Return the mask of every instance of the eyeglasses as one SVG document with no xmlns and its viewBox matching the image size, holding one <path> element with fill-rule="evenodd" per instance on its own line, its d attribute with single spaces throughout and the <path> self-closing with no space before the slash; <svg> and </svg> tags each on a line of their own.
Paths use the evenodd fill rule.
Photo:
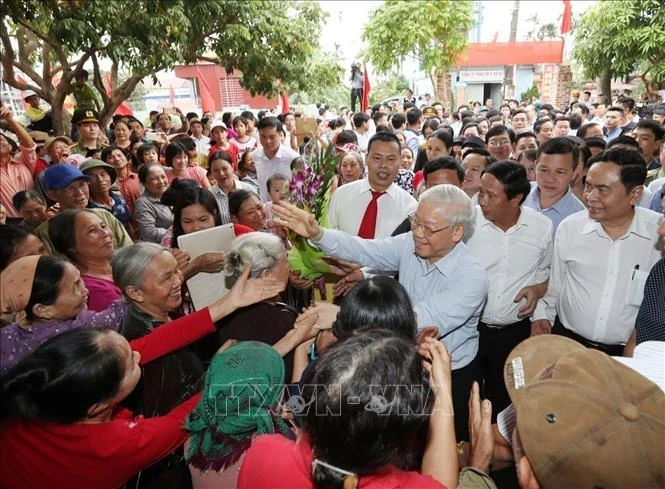
<svg viewBox="0 0 665 489">
<path fill-rule="evenodd" d="M 82 181 L 77 182 L 79 183 L 73 183 L 67 186 L 66 188 L 62 189 L 65 192 L 69 194 L 75 194 L 80 192 L 84 192 L 87 188 L 88 186 L 88 182 L 84 180 Z"/>
<path fill-rule="evenodd" d="M 498 147 L 496 146 L 501 146 L 510 145 L 511 143 L 510 139 L 503 139 L 499 140 L 490 140 L 488 143 L 489 146 Z"/>
<path fill-rule="evenodd" d="M 437 229 L 433 229 L 421 223 L 412 215 L 408 218 L 410 223 L 412 232 L 414 232 L 419 228 L 421 229 L 425 237 L 429 238 L 433 236 L 434 234 L 449 228 L 451 227 L 450 225 Z"/>
</svg>

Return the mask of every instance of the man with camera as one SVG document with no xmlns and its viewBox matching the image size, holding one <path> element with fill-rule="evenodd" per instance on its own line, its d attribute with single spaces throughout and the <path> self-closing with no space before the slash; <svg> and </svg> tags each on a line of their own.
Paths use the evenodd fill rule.
<svg viewBox="0 0 665 489">
<path fill-rule="evenodd" d="M 356 101 L 359 101 L 362 105 L 363 89 L 363 73 L 361 69 L 360 63 L 354 62 L 351 66 L 351 111 L 355 113 L 356 111 Z"/>
</svg>

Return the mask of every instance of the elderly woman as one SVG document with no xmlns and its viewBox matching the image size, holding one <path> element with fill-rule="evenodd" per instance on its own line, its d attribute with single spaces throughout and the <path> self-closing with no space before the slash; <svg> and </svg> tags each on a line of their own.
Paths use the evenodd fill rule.
<svg viewBox="0 0 665 489">
<path fill-rule="evenodd" d="M 112 236 L 110 231 L 99 216 L 88 210 L 77 209 L 64 211 L 49 221 L 49 232 L 55 251 L 61 255 L 66 257 L 77 267 L 81 274 L 81 278 L 88 290 L 88 308 L 93 311 L 103 311 L 114 301 L 122 298 L 122 293 L 113 280 L 111 261 L 114 251 Z"/>
<path fill-rule="evenodd" d="M 157 244 L 141 242 L 122 249 L 116 253 L 112 260 L 113 276 L 114 281 L 120 288 L 130 306 L 128 314 L 123 323 L 121 331 L 122 335 L 130 341 L 146 335 L 158 326 L 171 321 L 171 315 L 179 309 L 182 301 L 181 295 L 182 275 L 178 269 L 177 262 L 167 249 Z M 132 409 L 148 416 L 162 415 L 170 410 L 199 387 L 198 383 L 203 372 L 203 363 L 187 348 L 183 348 L 146 365 L 143 379 L 132 400 Z M 171 379 L 166 384 L 162 379 Z"/>
<path fill-rule="evenodd" d="M 273 277 L 286 287 L 289 277 L 286 249 L 279 238 L 269 233 L 254 232 L 240 236 L 234 240 L 226 258 L 225 270 L 227 287 L 231 287 L 246 267 L 250 268 L 253 277 Z M 221 343 L 229 339 L 261 341 L 270 344 L 275 343 L 293 328 L 297 315 L 295 310 L 279 301 L 280 297 L 277 296 L 238 311 L 227 318 L 219 333 Z M 293 353 L 285 357 L 287 379 L 291 379 L 293 364 Z"/>
<path fill-rule="evenodd" d="M 4 375 L 8 369 L 27 356 L 48 339 L 53 336 L 73 328 L 106 327 L 119 331 L 126 308 L 121 302 L 113 303 L 111 307 L 105 311 L 96 313 L 86 310 L 88 292 L 76 267 L 59 257 L 33 255 L 23 257 L 10 264 L 0 275 L 1 288 L 0 292 L 2 313 L 15 316 L 13 323 L 0 329 L 0 373 Z"/>
<path fill-rule="evenodd" d="M 145 190 L 140 198 L 136 201 L 135 208 L 135 217 L 139 231 L 139 238 L 142 240 L 156 243 L 160 242 L 173 222 L 173 215 L 171 209 L 167 206 L 161 203 L 160 199 L 169 186 L 169 181 L 165 171 L 159 164 L 146 164 L 139 169 L 139 179 Z"/>
<path fill-rule="evenodd" d="M 12 197 L 12 201 L 15 207 L 23 219 L 19 224 L 19 226 L 32 230 L 52 216 L 54 211 L 49 211 L 42 195 L 36 191 L 31 189 L 18 192 Z"/>
<path fill-rule="evenodd" d="M 241 464 L 254 436 L 258 434 L 277 433 L 292 436 L 290 428 L 279 416 L 278 403 L 280 399 L 284 382 L 284 362 L 276 350 L 268 345 L 257 342 L 240 342 L 215 355 L 205 376 L 204 395 L 187 420 L 186 427 L 191 436 L 185 446 L 185 454 L 189 464 L 194 489 L 210 489 L 235 488 Z M 228 401 L 244 406 L 250 406 L 247 411 L 240 412 L 232 410 L 220 411 L 217 406 L 226 406 Z M 251 397 L 263 399 L 259 406 L 251 405 Z M 228 368 L 228 362 L 234 362 L 237 368 Z M 252 386 L 235 390 L 234 386 Z"/>
<path fill-rule="evenodd" d="M 31 230 L 21 227 L 12 225 L 0 224 L 0 271 L 4 270 L 8 265 L 22 257 L 32 255 L 49 255 L 48 251 L 39 237 Z"/>
<path fill-rule="evenodd" d="M 100 160 L 90 159 L 83 163 L 80 168 L 83 173 L 92 178 L 89 182 L 89 197 L 88 208 L 98 208 L 106 210 L 113 214 L 123 225 L 130 232 L 131 213 L 123 196 L 112 190 L 112 186 L 116 181 L 117 177 L 117 173 L 114 167 Z"/>
<path fill-rule="evenodd" d="M 2 401 L 2 430 L 0 434 L 0 465 L 13 468 L 3 475 L 3 487 L 14 489 L 29 487 L 53 487 L 55 478 L 58 486 L 73 489 L 113 489 L 121 486 L 138 472 L 167 456 L 183 444 L 187 437 L 184 427 L 185 418 L 198 402 L 200 395 L 190 397 L 162 417 L 152 418 L 138 417 L 120 405 L 138 384 L 141 376 L 141 366 L 154 363 L 164 356 L 215 330 L 214 322 L 234 310 L 278 293 L 280 289 L 273 280 L 247 280 L 246 272 L 230 292 L 208 308 L 159 328 L 142 338 L 129 342 L 114 331 L 102 328 L 76 329 L 53 337 L 3 376 L 0 386 Z M 64 304 L 57 307 L 13 302 L 14 306 L 55 315 Z M 33 285 L 21 278 L 31 275 L 29 269 L 15 276 L 24 293 Z M 71 292 L 75 290 L 75 281 L 66 283 L 65 301 L 72 309 Z M 38 291 L 54 289 L 53 282 L 45 282 Z M 17 294 L 11 298 L 18 299 L 29 294 Z M 72 273 L 77 272 L 73 266 L 65 264 Z M 104 325 L 87 320 L 85 324 Z M 165 383 L 178 380 L 164 378 Z M 39 260 L 59 260 L 53 257 Z M 2 287 L 3 299 L 6 288 Z M 6 352 L 3 344 L 2 355 Z"/>
</svg>

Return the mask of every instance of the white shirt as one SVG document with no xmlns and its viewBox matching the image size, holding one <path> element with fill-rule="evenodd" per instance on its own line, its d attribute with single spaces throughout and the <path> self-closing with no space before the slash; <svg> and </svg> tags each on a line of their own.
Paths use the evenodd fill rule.
<svg viewBox="0 0 665 489">
<path fill-rule="evenodd" d="M 300 156 L 299 153 L 282 144 L 272 159 L 268 159 L 262 146 L 253 152 L 253 159 L 256 167 L 257 179 L 259 183 L 259 194 L 264 203 L 270 199 L 267 191 L 267 180 L 273 175 L 279 173 L 285 175 L 290 179 L 292 174 L 290 165 L 293 160 Z"/>
<path fill-rule="evenodd" d="M 662 177 L 655 180 L 650 183 L 647 189 L 653 194 L 653 193 L 660 192 L 662 188 L 665 183 L 665 177 Z"/>
<path fill-rule="evenodd" d="M 630 285 L 643 292 L 646 276 L 662 255 L 656 248 L 657 238 L 656 232 L 662 215 L 636 206 L 634 217 L 627 232 L 620 238 L 612 240 L 598 222 L 589 218 L 587 209 L 569 216 L 561 223 L 555 236 L 551 275 L 547 293 L 539 302 L 533 316 L 534 320 L 547 319 L 553 324 L 557 314 L 565 327 L 589 340 L 606 344 L 618 344 L 625 343 L 633 330 L 640 303 L 629 299 Z"/>
<path fill-rule="evenodd" d="M 357 236 L 366 209 L 372 198 L 370 185 L 368 179 L 363 179 L 348 183 L 338 188 L 331 198 L 328 211 L 330 227 L 334 229 L 338 229 L 352 235 Z M 377 201 L 378 210 L 377 215 L 377 222 L 375 230 L 375 238 L 382 238 L 389 237 L 398 226 L 412 213 L 416 210 L 417 202 L 410 194 L 393 183 Z"/>
<path fill-rule="evenodd" d="M 366 153 L 367 152 L 369 140 L 371 136 L 370 132 L 368 131 L 363 134 L 354 131 L 357 137 L 358 141 L 358 151 L 362 153 Z"/>
<path fill-rule="evenodd" d="M 467 239 L 467 246 L 487 272 L 489 281 L 488 297 L 481 318 L 484 323 L 492 325 L 508 325 L 519 321 L 518 312 L 523 304 L 514 302 L 514 298 L 523 287 L 544 282 L 549 277 L 552 255 L 552 220 L 529 208 L 522 207 L 517 223 L 505 232 L 483 216 L 482 212 L 478 206 L 472 235 Z"/>
<path fill-rule="evenodd" d="M 206 136 L 202 135 L 200 139 L 195 138 L 194 136 L 190 136 L 192 140 L 196 143 L 197 153 L 207 158 L 209 151 L 211 147 L 210 142 L 210 138 Z"/>
<path fill-rule="evenodd" d="M 653 194 L 653 193 L 649 188 L 645 186 L 641 195 L 640 200 L 637 205 L 644 208 L 649 209 Z"/>
</svg>

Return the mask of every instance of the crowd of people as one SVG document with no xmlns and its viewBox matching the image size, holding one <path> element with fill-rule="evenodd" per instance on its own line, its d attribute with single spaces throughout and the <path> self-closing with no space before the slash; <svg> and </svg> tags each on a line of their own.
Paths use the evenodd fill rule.
<svg viewBox="0 0 665 489">
<path fill-rule="evenodd" d="M 574 93 L 567 107 L 507 100 L 496 110 L 491 99 L 450 110 L 431 98 L 420 106 L 409 90 L 401 102 L 374 105 L 365 112 L 320 106 L 317 132 L 299 133 L 296 113 L 186 114 L 179 110 L 150 113 L 150 121 L 116 115 L 108 127 L 100 125 L 96 105 L 78 107 L 72 118 L 74 138 L 30 131 L 1 106 L 0 154 L 2 222 L 0 236 L 0 392 L 0 486 L 10 488 L 328 488 L 664 487 L 665 386 L 663 367 L 665 349 L 665 104 L 638 116 L 633 98 Z M 312 145 L 333 149 L 338 158 L 327 200 L 325 228 L 313 215 L 289 202 L 289 181 Z M 290 264 L 289 251 L 297 234 L 325 253 L 334 300 L 315 302 L 314 283 Z M 179 237 L 231 223 L 235 238 L 227 252 L 210 251 L 193 258 L 179 246 Z M 200 274 L 223 272 L 226 294 L 205 308 L 195 308 L 186 281 Z M 27 97 L 33 120 L 39 104 L 32 92 Z"/>
</svg>

